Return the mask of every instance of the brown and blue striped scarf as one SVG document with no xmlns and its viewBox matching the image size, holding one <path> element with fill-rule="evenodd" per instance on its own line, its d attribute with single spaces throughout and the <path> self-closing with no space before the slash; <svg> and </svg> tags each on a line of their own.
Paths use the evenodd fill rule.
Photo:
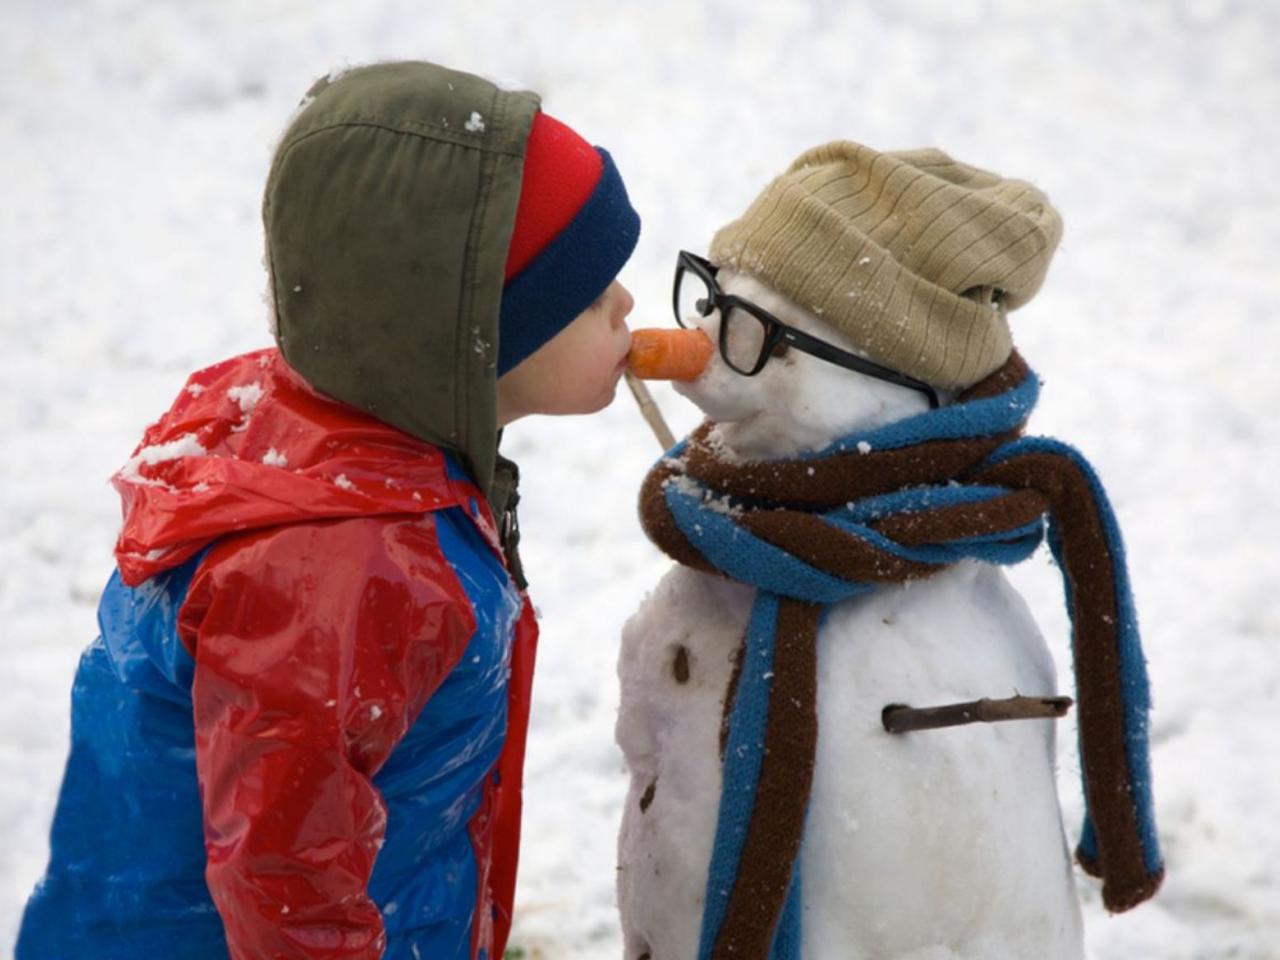
<svg viewBox="0 0 1280 960">
<path fill-rule="evenodd" d="M 797 865 L 817 741 L 815 636 L 830 605 L 888 584 L 925 578 L 964 557 L 1008 565 L 1028 557 L 1046 537 L 1062 572 L 1072 631 L 1086 817 L 1076 855 L 1085 871 L 1102 878 L 1104 904 L 1113 912 L 1127 910 L 1155 894 L 1164 873 L 1153 816 L 1148 741 L 1149 689 L 1120 533 L 1102 485 L 1084 458 L 1065 443 L 1021 435 L 1038 396 L 1039 380 L 1015 351 L 1004 366 L 943 408 L 842 438 L 815 455 L 773 461 L 731 462 L 711 441 L 712 424 L 706 423 L 666 453 L 645 478 L 640 497 L 641 522 L 651 540 L 678 563 L 756 586 L 756 600 L 726 702 L 722 746 L 723 786 L 703 917 L 699 960 L 791 960 L 799 955 L 799 879 Z"/>
</svg>

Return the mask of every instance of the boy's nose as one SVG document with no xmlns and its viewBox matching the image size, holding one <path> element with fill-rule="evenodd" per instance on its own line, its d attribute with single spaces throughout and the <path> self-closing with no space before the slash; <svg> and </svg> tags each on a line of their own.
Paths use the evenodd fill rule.
<svg viewBox="0 0 1280 960">
<path fill-rule="evenodd" d="M 613 316 L 613 324 L 616 328 L 624 325 L 627 317 L 632 311 L 634 307 L 634 298 L 627 289 L 619 283 L 618 289 L 620 293 L 618 307 Z"/>
</svg>

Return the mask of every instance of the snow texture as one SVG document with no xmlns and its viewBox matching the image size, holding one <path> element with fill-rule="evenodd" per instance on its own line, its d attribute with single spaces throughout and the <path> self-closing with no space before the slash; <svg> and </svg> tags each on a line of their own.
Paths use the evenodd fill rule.
<svg viewBox="0 0 1280 960">
<path fill-rule="evenodd" d="M 287 466 L 287 455 L 273 447 L 272 446 L 262 458 L 262 462 L 267 465 L 283 468 Z"/>
<path fill-rule="evenodd" d="M 640 247 L 621 277 L 637 297 L 632 326 L 670 325 L 670 275 L 677 248 L 699 250 L 805 147 L 844 136 L 888 150 L 938 145 L 960 159 L 1036 182 L 1065 214 L 1066 238 L 1035 301 L 1010 316 L 1016 343 L 1046 382 L 1032 428 L 1079 445 L 1105 479 L 1124 532 L 1153 681 L 1153 773 L 1169 876 L 1157 900 L 1117 919 L 1104 917 L 1094 881 L 1078 877 L 1089 957 L 1266 960 L 1280 957 L 1280 665 L 1279 516 L 1274 487 L 1280 468 L 1275 358 L 1280 355 L 1280 179 L 1280 70 L 1274 52 L 1280 9 L 1265 0 L 1180 0 L 1171 4 L 947 0 L 749 4 L 682 0 L 589 5 L 553 0 L 532 20 L 519 4 L 359 4 L 9 0 L 0 38 L 0 370 L 0 612 L 7 686 L 0 708 L 0 957 L 9 955 L 23 902 L 45 863 L 49 822 L 67 751 L 71 675 L 89 641 L 121 513 L 107 481 L 195 368 L 267 343 L 259 202 L 271 151 L 308 86 L 335 65 L 424 56 L 540 91 L 547 110 L 611 152 L 645 221 Z M 620 693 L 615 674 L 621 626 L 669 567 L 641 533 L 634 511 L 638 482 L 660 451 L 624 389 L 613 406 L 595 418 L 522 420 L 507 428 L 503 451 L 522 465 L 522 549 L 543 631 L 530 732 L 524 835 L 513 942 L 529 960 L 616 960 L 623 950 L 615 898 L 615 843 L 629 784 L 612 733 Z M 1063 676 L 1071 676 L 1060 580 L 1044 553 L 1008 574 L 1030 607 Z M 1080 819 L 1073 719 L 1059 725 L 1059 787 L 1069 832 Z M 696 408 L 659 383 L 651 389 L 678 436 L 700 419 Z"/>
<path fill-rule="evenodd" d="M 239 406 L 243 417 L 247 417 L 252 412 L 263 395 L 263 391 L 260 383 L 256 381 L 251 383 L 229 388 L 226 395 Z"/>
<path fill-rule="evenodd" d="M 129 482 L 145 485 L 159 485 L 160 481 L 144 477 L 139 469 L 144 465 L 154 465 L 188 456 L 201 456 L 208 452 L 193 433 L 186 433 L 172 441 L 143 447 L 133 456 L 128 459 L 121 470 L 121 478 Z"/>
</svg>

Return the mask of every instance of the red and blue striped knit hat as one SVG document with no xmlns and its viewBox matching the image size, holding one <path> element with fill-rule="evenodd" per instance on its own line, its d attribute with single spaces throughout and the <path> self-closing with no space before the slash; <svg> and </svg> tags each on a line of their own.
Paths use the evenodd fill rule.
<svg viewBox="0 0 1280 960">
<path fill-rule="evenodd" d="M 607 150 L 592 146 L 568 126 L 540 111 L 535 115 L 526 146 L 522 184 L 505 271 L 499 330 L 498 375 L 502 376 L 547 342 L 596 300 L 612 282 L 635 248 L 640 228 L 640 218 L 629 202 L 623 183 Z"/>
</svg>

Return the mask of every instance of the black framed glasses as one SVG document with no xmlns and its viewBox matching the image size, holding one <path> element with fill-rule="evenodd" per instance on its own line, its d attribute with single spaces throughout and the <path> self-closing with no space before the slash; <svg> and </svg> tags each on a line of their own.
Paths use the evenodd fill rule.
<svg viewBox="0 0 1280 960">
<path fill-rule="evenodd" d="M 687 328 L 686 318 L 694 316 L 706 317 L 716 310 L 720 310 L 719 349 L 722 358 L 731 369 L 744 376 L 756 376 L 772 356 L 779 355 L 790 347 L 859 373 L 925 393 L 932 409 L 940 405 L 936 391 L 930 385 L 851 353 L 784 323 L 763 308 L 743 298 L 722 292 L 715 278 L 719 268 L 698 255 L 682 250 L 678 254 L 673 287 L 673 307 L 677 324 Z"/>
</svg>

